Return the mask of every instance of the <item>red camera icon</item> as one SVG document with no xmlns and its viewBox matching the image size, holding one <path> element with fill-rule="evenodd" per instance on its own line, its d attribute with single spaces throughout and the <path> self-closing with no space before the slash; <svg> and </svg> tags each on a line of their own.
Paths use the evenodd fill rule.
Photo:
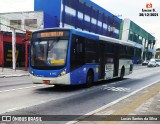
<svg viewBox="0 0 160 124">
<path fill-rule="evenodd" d="M 152 8 L 152 3 L 150 3 L 148 4 L 147 2 L 146 7 L 147 8 Z"/>
</svg>

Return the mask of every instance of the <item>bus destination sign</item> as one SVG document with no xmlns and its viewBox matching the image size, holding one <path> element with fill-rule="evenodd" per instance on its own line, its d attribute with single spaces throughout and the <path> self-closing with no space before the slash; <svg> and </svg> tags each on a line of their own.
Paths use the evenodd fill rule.
<svg viewBox="0 0 160 124">
<path fill-rule="evenodd" d="M 55 32 L 46 32 L 40 33 L 40 37 L 63 37 L 64 36 L 64 32 L 62 31 L 59 31 Z"/>
<path fill-rule="evenodd" d="M 46 32 L 42 31 L 44 32 L 37 32 L 33 33 L 32 38 L 32 39 L 37 38 L 44 38 L 55 37 L 59 37 L 68 38 L 70 36 L 69 33 L 70 35 L 69 31 L 44 31 Z"/>
</svg>

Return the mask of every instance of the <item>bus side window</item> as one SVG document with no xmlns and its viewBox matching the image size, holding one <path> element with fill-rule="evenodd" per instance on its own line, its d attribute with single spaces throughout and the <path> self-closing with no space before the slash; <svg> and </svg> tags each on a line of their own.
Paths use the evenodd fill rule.
<svg viewBox="0 0 160 124">
<path fill-rule="evenodd" d="M 74 64 L 79 65 L 85 64 L 84 63 L 84 39 L 86 38 L 77 35 L 73 35 L 72 38 L 71 53 L 71 64 L 74 65 L 72 64 L 76 65 Z"/>
<path fill-rule="evenodd" d="M 76 41 L 76 52 L 78 53 L 82 53 L 83 51 L 83 46 L 82 42 L 79 41 L 79 39 L 74 40 Z"/>
<path fill-rule="evenodd" d="M 96 63 L 97 62 L 98 64 L 99 57 L 97 55 L 98 51 L 97 48 L 98 44 L 96 40 L 86 38 L 85 43 L 85 62 L 88 63 Z"/>
</svg>

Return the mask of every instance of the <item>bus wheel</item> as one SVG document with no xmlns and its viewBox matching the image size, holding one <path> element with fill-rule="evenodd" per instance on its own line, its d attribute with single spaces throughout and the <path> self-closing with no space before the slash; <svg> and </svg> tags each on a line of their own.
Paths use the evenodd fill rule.
<svg viewBox="0 0 160 124">
<path fill-rule="evenodd" d="M 91 87 L 94 80 L 94 75 L 92 71 L 89 71 L 87 75 L 86 82 L 86 87 Z"/>
<path fill-rule="evenodd" d="M 124 77 L 125 71 L 124 67 L 122 67 L 120 77 L 121 81 Z"/>
</svg>

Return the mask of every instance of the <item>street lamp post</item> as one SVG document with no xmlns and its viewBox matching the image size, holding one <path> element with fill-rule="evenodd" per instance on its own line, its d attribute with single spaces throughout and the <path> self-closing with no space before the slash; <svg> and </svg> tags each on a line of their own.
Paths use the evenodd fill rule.
<svg viewBox="0 0 160 124">
<path fill-rule="evenodd" d="M 12 30 L 12 66 L 15 71 L 16 69 L 16 33 L 14 27 Z"/>
</svg>

